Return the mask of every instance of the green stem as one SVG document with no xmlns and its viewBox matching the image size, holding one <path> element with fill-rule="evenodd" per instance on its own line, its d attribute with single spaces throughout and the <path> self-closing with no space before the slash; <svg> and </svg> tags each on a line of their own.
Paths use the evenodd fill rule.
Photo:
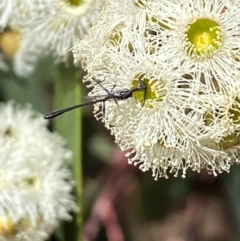
<svg viewBox="0 0 240 241">
<path fill-rule="evenodd" d="M 81 113 L 81 109 L 76 109 L 56 118 L 54 124 L 55 130 L 65 138 L 68 142 L 67 146 L 73 153 L 73 163 L 72 167 L 76 190 L 76 199 L 79 210 L 76 217 L 76 221 L 77 229 L 75 234 L 76 236 L 72 239 L 80 241 L 82 240 L 81 234 L 82 226 L 82 137 L 82 132 Z M 67 68 L 63 65 L 58 66 L 58 74 L 55 82 L 55 86 L 54 109 L 56 110 L 71 106 L 80 103 L 81 97 L 81 80 L 82 76 L 79 69 L 72 67 Z"/>
</svg>

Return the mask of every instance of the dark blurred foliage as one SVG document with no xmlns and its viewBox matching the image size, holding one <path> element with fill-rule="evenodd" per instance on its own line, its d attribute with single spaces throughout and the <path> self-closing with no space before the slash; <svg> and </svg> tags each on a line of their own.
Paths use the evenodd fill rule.
<svg viewBox="0 0 240 241">
<path fill-rule="evenodd" d="M 84 223 L 83 235 L 86 241 L 124 241 L 234 241 L 240 240 L 240 166 L 232 166 L 230 174 L 224 173 L 216 177 L 208 175 L 204 170 L 199 174 L 189 171 L 185 180 L 180 177 L 175 178 L 170 175 L 169 179 L 161 179 L 154 181 L 150 172 L 143 173 L 136 167 L 128 164 L 123 152 L 120 151 L 109 132 L 100 121 L 96 121 L 92 113 L 92 107 L 83 107 L 83 164 L 84 186 L 84 201 L 83 205 Z M 46 113 L 52 110 L 54 89 L 53 80 L 56 76 L 56 67 L 51 59 L 43 59 L 33 74 L 27 78 L 18 78 L 11 69 L 6 73 L 0 72 L 0 101 L 6 101 L 13 99 L 19 103 L 30 102 L 36 110 Z M 56 232 L 50 240 L 72 240 L 73 233 L 68 233 L 68 227 L 74 223 L 64 223 Z M 82 83 L 82 96 L 87 95 L 88 91 Z M 53 122 L 48 128 L 54 130 Z"/>
</svg>

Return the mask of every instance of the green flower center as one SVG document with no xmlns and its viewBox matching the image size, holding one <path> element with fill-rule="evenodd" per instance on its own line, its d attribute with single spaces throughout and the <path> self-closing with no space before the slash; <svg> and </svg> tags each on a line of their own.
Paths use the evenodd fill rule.
<svg viewBox="0 0 240 241">
<path fill-rule="evenodd" d="M 109 40 L 109 43 L 115 46 L 115 45 L 119 45 L 119 43 L 121 43 L 123 37 L 122 34 L 122 30 L 123 26 L 121 24 L 117 26 L 113 29 L 113 30 L 110 36 L 108 42 Z"/>
<path fill-rule="evenodd" d="M 11 127 L 6 127 L 2 129 L 0 129 L 0 136 L 6 138 L 17 138 L 17 133 L 15 129 Z"/>
<path fill-rule="evenodd" d="M 123 30 L 122 32 L 123 26 L 123 24 L 120 24 L 116 26 L 112 31 L 110 36 L 108 40 L 108 44 L 120 50 L 120 46 L 122 42 L 124 36 L 123 35 Z M 129 42 L 130 43 L 126 43 L 126 45 L 127 49 L 131 52 L 133 52 L 133 47 L 131 43 Z"/>
<path fill-rule="evenodd" d="M 234 134 L 231 134 L 225 137 L 224 136 L 220 142 L 220 144 L 223 150 L 226 150 L 230 148 L 235 148 L 233 147 L 239 146 L 240 142 L 240 137 L 233 133 Z"/>
<path fill-rule="evenodd" d="M 30 176 L 17 181 L 16 184 L 19 188 L 27 190 L 33 190 L 37 189 L 39 185 L 40 185 L 39 180 L 37 176 L 33 174 L 33 175 Z"/>
<path fill-rule="evenodd" d="M 134 5 L 138 8 L 146 7 L 145 6 L 145 4 L 140 0 L 137 1 L 137 3 L 136 1 Z"/>
<path fill-rule="evenodd" d="M 83 0 L 66 0 L 66 2 L 72 6 L 78 6 L 82 4 L 83 2 Z"/>
<path fill-rule="evenodd" d="M 240 100 L 237 96 L 235 99 L 235 103 L 233 104 L 231 109 L 229 110 L 230 118 L 231 119 L 232 119 L 235 124 L 240 124 Z"/>
<path fill-rule="evenodd" d="M 221 47 L 223 42 L 222 33 L 220 26 L 215 21 L 208 19 L 199 19 L 188 25 L 188 29 L 185 33 L 185 41 L 184 39 L 185 45 L 185 50 L 186 52 L 190 57 L 202 60 L 212 57 L 220 48 Z"/>
<path fill-rule="evenodd" d="M 143 105 L 149 108 L 152 108 L 153 106 L 153 102 L 162 102 L 166 94 L 166 93 L 163 82 L 158 80 L 150 75 L 146 73 L 140 73 L 133 79 L 132 84 L 133 88 L 135 88 L 138 86 L 139 82 L 143 82 L 146 86 L 146 90 L 141 91 L 137 91 L 133 93 L 133 97 L 139 102 Z"/>
<path fill-rule="evenodd" d="M 240 123 L 240 98 L 236 97 L 234 100 L 234 102 L 231 107 L 228 111 L 228 118 L 232 120 L 233 123 L 239 125 Z M 214 125 L 214 117 L 223 118 L 223 112 L 221 115 L 219 112 L 219 115 L 216 109 L 215 114 L 209 112 L 205 114 L 205 124 L 208 126 Z"/>
</svg>

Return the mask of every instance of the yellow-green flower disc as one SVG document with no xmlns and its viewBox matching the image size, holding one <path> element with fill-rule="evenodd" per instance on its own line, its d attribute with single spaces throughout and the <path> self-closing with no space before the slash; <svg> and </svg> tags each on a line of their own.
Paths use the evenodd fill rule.
<svg viewBox="0 0 240 241">
<path fill-rule="evenodd" d="M 213 56 L 220 48 L 223 42 L 222 34 L 220 26 L 215 21 L 208 19 L 197 19 L 192 23 L 188 25 L 188 29 L 185 34 L 185 42 L 186 40 L 185 50 L 188 55 L 193 58 L 200 59 L 204 60 L 205 58 L 209 58 Z"/>
<path fill-rule="evenodd" d="M 142 81 L 146 86 L 146 90 L 144 91 L 137 91 L 133 93 L 133 97 L 139 102 L 143 105 L 149 108 L 151 108 L 153 107 L 151 103 L 151 102 L 155 101 L 159 102 L 163 101 L 163 99 L 166 93 L 166 91 L 164 87 L 164 83 L 163 82 L 153 78 L 153 79 L 145 73 L 141 73 L 137 75 L 132 82 L 133 88 L 136 88 L 139 82 Z"/>
<path fill-rule="evenodd" d="M 78 6 L 82 4 L 83 0 L 68 0 L 65 2 L 67 2 L 71 5 L 76 6 Z"/>
</svg>

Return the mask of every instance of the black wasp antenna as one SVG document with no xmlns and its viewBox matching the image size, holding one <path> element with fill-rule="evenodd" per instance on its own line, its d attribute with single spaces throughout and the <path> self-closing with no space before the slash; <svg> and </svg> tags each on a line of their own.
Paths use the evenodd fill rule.
<svg viewBox="0 0 240 241">
<path fill-rule="evenodd" d="M 137 91 L 144 91 L 144 99 L 143 106 L 146 98 L 147 86 L 144 82 L 140 81 L 137 86 L 133 88 L 116 91 L 110 90 L 112 91 L 107 90 L 104 86 L 103 87 L 99 81 L 95 81 L 106 91 L 106 95 L 104 96 L 98 97 L 100 96 L 93 96 L 91 101 L 86 102 L 69 107 L 59 110 L 51 112 L 45 115 L 44 116 L 45 119 L 49 119 L 54 118 L 66 112 L 79 108 L 93 104 L 101 102 L 105 103 L 105 101 L 113 99 L 116 101 L 117 100 L 124 100 L 129 98 L 132 97 L 133 93 Z"/>
</svg>

